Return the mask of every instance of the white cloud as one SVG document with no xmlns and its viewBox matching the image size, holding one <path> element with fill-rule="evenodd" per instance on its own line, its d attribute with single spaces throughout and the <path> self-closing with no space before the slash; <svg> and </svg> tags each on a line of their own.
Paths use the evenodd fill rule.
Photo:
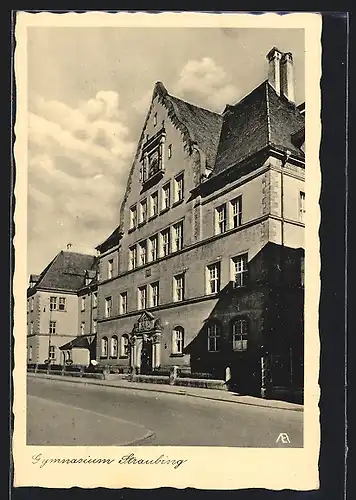
<svg viewBox="0 0 356 500">
<path fill-rule="evenodd" d="M 75 109 L 61 102 L 36 99 L 29 117 L 28 142 L 29 146 L 28 197 L 28 210 L 29 259 L 37 268 L 28 272 L 40 272 L 53 256 L 70 241 L 73 245 L 73 250 L 82 251 L 81 248 L 93 248 L 105 238 L 119 222 L 118 218 L 121 200 L 134 148 L 134 144 L 129 139 L 129 128 L 120 120 L 119 99 L 118 93 L 111 91 L 97 92 L 95 98 L 79 103 Z"/>
<path fill-rule="evenodd" d="M 152 84 L 152 88 L 143 94 L 142 97 L 132 103 L 132 107 L 139 113 L 141 114 L 147 112 L 149 108 L 151 102 L 153 91 L 154 84 Z"/>
<path fill-rule="evenodd" d="M 208 107 L 216 111 L 221 112 L 227 103 L 235 102 L 238 94 L 238 88 L 232 83 L 230 78 L 223 68 L 217 65 L 215 61 L 209 57 L 205 57 L 200 60 L 189 60 L 182 69 L 179 75 L 178 80 L 173 89 L 176 94 L 193 102 L 199 105 Z"/>
</svg>

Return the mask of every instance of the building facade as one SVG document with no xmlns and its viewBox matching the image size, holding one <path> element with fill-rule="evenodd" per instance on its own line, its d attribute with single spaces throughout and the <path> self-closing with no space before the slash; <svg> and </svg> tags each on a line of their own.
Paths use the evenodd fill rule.
<svg viewBox="0 0 356 500">
<path fill-rule="evenodd" d="M 90 349 L 80 346 L 73 350 L 79 336 L 83 336 L 81 345 L 85 337 L 89 341 L 93 330 L 88 329 L 89 322 L 85 322 L 84 317 L 85 311 L 81 312 L 82 297 L 86 298 L 89 310 L 93 294 L 97 293 L 96 272 L 96 260 L 94 256 L 72 252 L 65 252 L 61 251 L 51 262 L 40 275 L 31 275 L 29 287 L 27 291 L 27 363 L 32 364 L 47 364 L 62 365 L 67 361 L 77 364 L 90 364 Z M 95 312 L 93 307 L 93 318 L 95 318 Z M 85 328 L 81 327 L 84 322 Z M 95 360 L 95 349 L 93 355 Z M 68 347 L 63 349 L 63 345 Z"/>
<path fill-rule="evenodd" d="M 268 79 L 234 105 L 227 105 L 222 114 L 213 113 L 170 95 L 161 82 L 156 84 L 128 179 L 118 227 L 97 249 L 100 253 L 97 313 L 97 362 L 140 373 L 149 373 L 177 366 L 183 371 L 208 374 L 219 379 L 224 378 L 227 368 L 231 371 L 232 385 L 237 391 L 253 394 L 270 393 L 278 389 L 295 390 L 303 387 L 304 228 L 305 218 L 304 104 L 297 106 L 294 101 L 292 55 L 273 48 L 267 56 L 269 68 Z"/>
</svg>

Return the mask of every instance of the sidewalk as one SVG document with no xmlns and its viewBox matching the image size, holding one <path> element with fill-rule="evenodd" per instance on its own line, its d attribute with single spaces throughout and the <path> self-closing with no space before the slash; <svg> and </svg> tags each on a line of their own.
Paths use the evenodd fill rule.
<svg viewBox="0 0 356 500">
<path fill-rule="evenodd" d="M 76 377 L 37 373 L 28 372 L 27 376 L 36 377 L 69 382 L 127 389 L 133 391 L 138 390 L 172 394 L 225 402 L 235 403 L 249 405 L 259 407 L 263 407 L 296 411 L 303 411 L 303 405 L 275 400 L 264 399 L 251 396 L 240 395 L 236 393 L 212 389 L 208 389 L 168 385 L 162 384 L 145 383 L 131 382 L 127 380 L 120 379 L 114 380 L 101 380 L 97 379 L 81 378 Z"/>
</svg>

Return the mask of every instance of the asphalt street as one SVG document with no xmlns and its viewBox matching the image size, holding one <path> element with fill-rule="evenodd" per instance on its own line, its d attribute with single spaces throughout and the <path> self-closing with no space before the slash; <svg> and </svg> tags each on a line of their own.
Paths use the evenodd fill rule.
<svg viewBox="0 0 356 500">
<path fill-rule="evenodd" d="M 27 445 L 45 445 L 116 446 L 120 445 L 203 446 L 252 447 L 303 447 L 303 412 L 266 407 L 258 407 L 229 402 L 209 400 L 187 396 L 140 390 L 80 384 L 70 382 L 27 377 Z M 286 433 L 289 439 L 277 440 L 280 433 Z"/>
</svg>

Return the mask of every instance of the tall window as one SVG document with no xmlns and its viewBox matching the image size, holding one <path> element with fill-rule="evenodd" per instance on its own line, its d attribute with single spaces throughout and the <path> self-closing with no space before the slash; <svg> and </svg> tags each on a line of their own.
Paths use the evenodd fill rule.
<svg viewBox="0 0 356 500">
<path fill-rule="evenodd" d="M 184 194 L 184 175 L 185 174 L 181 173 L 174 179 L 174 202 L 178 202 L 183 200 Z"/>
<path fill-rule="evenodd" d="M 155 113 L 153 118 L 153 122 L 154 126 L 157 126 L 157 113 Z"/>
<path fill-rule="evenodd" d="M 162 210 L 168 209 L 170 206 L 170 185 L 168 182 L 162 189 Z"/>
<path fill-rule="evenodd" d="M 232 346 L 234 351 L 246 351 L 247 349 L 248 327 L 248 323 L 246 319 L 238 319 L 233 322 L 232 327 Z"/>
<path fill-rule="evenodd" d="M 147 261 L 147 243 L 146 241 L 139 243 L 140 261 L 140 265 L 145 265 Z"/>
<path fill-rule="evenodd" d="M 130 208 L 130 221 L 129 228 L 132 229 L 136 227 L 137 223 L 137 209 L 136 205 Z"/>
<path fill-rule="evenodd" d="M 248 275 L 248 261 L 247 254 L 243 254 L 232 259 L 233 269 L 233 275 L 234 287 L 239 288 L 237 287 L 242 287 L 247 285 Z"/>
<path fill-rule="evenodd" d="M 120 295 L 120 314 L 126 314 L 127 312 L 127 292 L 122 292 Z"/>
<path fill-rule="evenodd" d="M 120 345 L 120 357 L 128 357 L 129 341 L 128 336 L 125 334 L 121 336 Z"/>
<path fill-rule="evenodd" d="M 179 326 L 176 326 L 173 331 L 172 334 L 172 354 L 180 355 L 183 354 L 184 342 L 184 331 L 183 327 Z"/>
<path fill-rule="evenodd" d="M 34 328 L 34 323 L 35 322 L 31 321 L 30 326 L 30 334 L 33 334 Z"/>
<path fill-rule="evenodd" d="M 96 334 L 97 332 L 97 319 L 93 319 L 92 326 L 92 333 Z"/>
<path fill-rule="evenodd" d="M 171 159 L 172 155 L 172 144 L 169 144 L 168 147 L 168 159 Z"/>
<path fill-rule="evenodd" d="M 49 359 L 53 361 L 54 360 L 56 360 L 56 347 L 52 345 L 51 345 L 49 349 Z"/>
<path fill-rule="evenodd" d="M 112 313 L 112 299 L 111 297 L 107 297 L 106 299 L 105 297 L 105 316 L 106 318 L 111 317 Z"/>
<path fill-rule="evenodd" d="M 34 297 L 31 297 L 31 304 L 30 311 L 33 312 L 34 308 Z"/>
<path fill-rule="evenodd" d="M 28 360 L 31 361 L 32 361 L 33 355 L 33 347 L 31 346 L 29 346 Z"/>
<path fill-rule="evenodd" d="M 147 307 L 147 285 L 138 288 L 138 309 L 146 309 Z"/>
<path fill-rule="evenodd" d="M 242 198 L 240 195 L 239 197 L 231 201 L 231 207 L 232 223 L 232 227 L 234 228 L 239 227 L 242 223 Z"/>
<path fill-rule="evenodd" d="M 140 202 L 140 221 L 138 222 L 142 223 L 146 222 L 147 218 L 147 199 L 145 199 Z"/>
<path fill-rule="evenodd" d="M 108 339 L 107 337 L 103 337 L 101 340 L 101 357 L 107 357 L 108 355 Z"/>
<path fill-rule="evenodd" d="M 220 336 L 221 338 L 220 330 L 220 326 L 215 323 L 211 323 L 213 324 L 208 325 L 207 334 L 208 332 L 208 351 L 211 352 L 218 352 L 220 349 Z"/>
<path fill-rule="evenodd" d="M 93 295 L 93 308 L 96 308 L 97 306 L 98 300 L 98 296 L 97 292 L 94 292 Z"/>
<path fill-rule="evenodd" d="M 305 193 L 301 191 L 300 190 L 299 197 L 299 221 L 301 222 L 305 222 Z"/>
<path fill-rule="evenodd" d="M 184 273 L 174 276 L 173 281 L 173 300 L 176 302 L 184 300 Z"/>
<path fill-rule="evenodd" d="M 49 323 L 49 333 L 52 334 L 56 334 L 56 321 L 52 321 L 52 319 Z"/>
<path fill-rule="evenodd" d="M 158 237 L 159 236 L 155 235 L 150 238 L 150 259 L 151 261 L 155 261 L 158 257 Z"/>
<path fill-rule="evenodd" d="M 224 204 L 216 208 L 216 233 L 219 234 L 224 233 L 227 229 L 227 217 L 226 204 Z"/>
<path fill-rule="evenodd" d="M 158 213 L 158 191 L 157 191 L 153 193 L 152 194 L 150 198 L 150 216 L 152 217 L 157 215 Z"/>
<path fill-rule="evenodd" d="M 159 305 L 159 282 L 155 282 L 150 284 L 150 297 L 151 307 L 155 307 Z"/>
<path fill-rule="evenodd" d="M 81 325 L 80 331 L 81 335 L 84 335 L 85 333 L 85 322 L 83 321 L 82 320 Z"/>
<path fill-rule="evenodd" d="M 207 294 L 216 293 L 220 291 L 220 263 L 218 262 L 207 266 Z"/>
<path fill-rule="evenodd" d="M 64 311 L 66 308 L 66 298 L 64 297 L 60 297 L 59 300 L 59 309 L 60 311 Z"/>
<path fill-rule="evenodd" d="M 129 263 L 130 269 L 135 269 L 137 265 L 137 250 L 136 245 L 129 249 Z"/>
<path fill-rule="evenodd" d="M 170 230 L 169 228 L 161 232 L 162 240 L 162 256 L 166 256 L 169 255 L 170 251 Z"/>
<path fill-rule="evenodd" d="M 108 279 L 111 279 L 113 276 L 113 259 L 109 259 L 111 260 L 108 260 L 108 271 L 107 276 L 108 274 Z"/>
<path fill-rule="evenodd" d="M 173 225 L 173 251 L 177 251 L 182 249 L 183 245 L 183 221 L 181 221 Z"/>
<path fill-rule="evenodd" d="M 52 311 L 57 309 L 57 297 L 52 297 L 54 296 L 50 297 L 50 310 Z"/>
<path fill-rule="evenodd" d="M 118 356 L 118 338 L 115 334 L 111 339 L 111 357 L 113 358 L 117 358 Z"/>
</svg>

